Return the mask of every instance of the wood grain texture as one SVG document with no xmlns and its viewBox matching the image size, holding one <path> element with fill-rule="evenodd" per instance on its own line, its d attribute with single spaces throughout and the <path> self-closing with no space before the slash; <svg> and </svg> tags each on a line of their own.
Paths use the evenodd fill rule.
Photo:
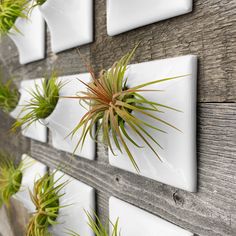
<svg viewBox="0 0 236 236">
<path fill-rule="evenodd" d="M 9 210 L 8 217 L 10 221 L 11 227 L 13 229 L 14 233 L 15 236 L 26 235 L 26 231 L 29 220 L 31 216 L 28 212 L 27 210 L 21 202 L 15 199 L 12 199 L 11 202 L 11 207 Z"/>
<path fill-rule="evenodd" d="M 200 236 L 236 236 L 236 230 L 236 78 L 236 0 L 194 0 L 194 9 L 191 13 L 146 26 L 114 37 L 107 36 L 106 29 L 106 0 L 94 1 L 95 7 L 95 43 L 80 47 L 81 52 L 98 73 L 100 69 L 110 67 L 115 61 L 141 40 L 141 44 L 132 62 L 133 63 L 178 56 L 189 54 L 197 54 L 199 59 L 198 96 L 199 105 L 198 114 L 198 171 L 199 188 L 197 193 L 189 193 L 113 167 L 108 164 L 107 150 L 101 143 L 97 147 L 97 161 L 79 160 L 72 159 L 69 154 L 55 150 L 50 146 L 50 142 L 46 145 L 17 136 L 9 136 L 5 133 L 9 128 L 12 121 L 6 115 L 0 114 L 0 146 L 13 151 L 19 156 L 30 149 L 33 157 L 53 167 L 57 166 L 62 162 L 67 165 L 67 173 L 96 188 L 97 192 L 97 209 L 104 222 L 108 215 L 108 200 L 111 195 L 115 196 L 155 214 Z M 57 70 L 60 75 L 64 75 L 85 72 L 86 68 L 75 48 L 55 55 L 50 50 L 50 35 L 47 33 L 47 52 L 46 59 L 23 66 L 19 65 L 16 47 L 8 37 L 2 38 L 0 45 L 0 63 L 4 68 L 4 72 L 10 77 L 14 77 L 18 85 L 21 80 L 42 77 L 53 69 Z M 15 236 L 24 236 L 19 233 Z"/>
<path fill-rule="evenodd" d="M 22 153 L 26 153 L 29 151 L 30 147 L 30 140 L 24 137 L 18 132 L 16 133 L 10 132 L 11 127 L 14 122 L 14 120 L 10 118 L 8 114 L 4 114 L 4 113 L 0 111 L 0 149 L 8 152 L 13 154 L 17 159 L 21 157 Z"/>
<path fill-rule="evenodd" d="M 43 162 L 51 167 L 57 167 L 59 163 L 65 166 L 65 172 L 90 185 L 98 190 L 99 211 L 104 221 L 108 214 L 108 206 L 107 204 L 109 196 L 115 196 L 144 209 L 157 215 L 194 233 L 201 236 L 232 236 L 236 235 L 236 185 L 235 177 L 236 163 L 236 104 L 225 104 L 205 103 L 199 104 L 198 119 L 198 172 L 199 188 L 197 193 L 189 193 L 125 171 L 116 168 L 109 165 L 106 149 L 99 147 L 97 151 L 98 160 L 94 161 L 89 161 L 85 159 L 76 159 L 71 157 L 71 155 L 58 151 L 47 145 L 43 145 L 37 142 L 32 141 L 31 146 L 31 153 L 33 157 Z"/>
</svg>

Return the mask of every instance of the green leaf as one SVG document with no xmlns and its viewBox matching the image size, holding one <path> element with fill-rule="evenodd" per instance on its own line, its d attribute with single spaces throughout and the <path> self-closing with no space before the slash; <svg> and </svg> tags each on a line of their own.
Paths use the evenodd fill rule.
<svg viewBox="0 0 236 236">
<path fill-rule="evenodd" d="M 6 83 L 4 83 L 3 84 L 1 72 L 0 74 L 0 109 L 2 109 L 2 111 L 6 113 L 10 113 L 13 109 L 14 110 L 18 103 L 20 96 L 20 95 L 17 88 L 16 87 L 12 82 L 12 80 L 10 80 Z"/>
<path fill-rule="evenodd" d="M 15 158 L 8 153 L 1 150 L 0 153 L 0 194 L 1 204 L 5 204 L 9 207 L 10 199 L 11 197 L 18 192 L 21 186 L 21 184 L 23 173 L 23 161 L 18 164 L 15 164 Z"/>
<path fill-rule="evenodd" d="M 21 33 L 18 28 L 14 25 L 17 18 L 19 17 L 23 18 L 27 18 L 29 4 L 28 0 L 1 0 L 0 7 L 0 36 L 3 35 L 7 34 L 11 28 L 16 32 L 13 33 Z"/>
</svg>

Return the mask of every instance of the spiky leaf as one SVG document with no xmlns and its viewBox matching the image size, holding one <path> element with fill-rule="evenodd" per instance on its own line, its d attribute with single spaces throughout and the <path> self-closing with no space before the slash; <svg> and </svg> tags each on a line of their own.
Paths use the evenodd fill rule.
<svg viewBox="0 0 236 236">
<path fill-rule="evenodd" d="M 116 220 L 115 224 L 114 224 L 111 222 L 110 221 L 104 226 L 98 216 L 94 213 L 95 217 L 93 217 L 90 213 L 86 211 L 85 213 L 86 213 L 88 220 L 88 224 L 89 226 L 92 230 L 94 232 L 95 236 L 109 236 L 109 224 L 111 224 L 112 228 L 111 236 L 120 236 L 119 232 L 118 231 L 118 225 L 119 219 Z M 80 236 L 79 234 L 73 231 L 69 230 L 68 230 L 67 234 L 71 236 Z"/>
<path fill-rule="evenodd" d="M 20 95 L 17 88 L 16 87 L 12 82 L 12 80 L 7 81 L 9 82 L 4 83 L 0 77 L 0 108 L 3 112 L 8 113 L 9 113 L 17 106 L 19 99 Z"/>
<path fill-rule="evenodd" d="M 23 173 L 22 174 L 23 168 L 23 161 L 21 162 L 17 165 L 14 163 L 14 159 L 9 153 L 2 151 L 0 151 L 0 196 L 1 202 L 9 206 L 10 198 L 20 190 L 21 184 Z"/>
<path fill-rule="evenodd" d="M 15 26 L 15 22 L 18 17 L 25 18 L 27 18 L 27 10 L 29 1 L 27 0 L 0 0 L 0 35 L 3 35 L 8 33 L 11 28 L 13 28 L 16 32 L 20 32 L 19 31 Z"/>
<path fill-rule="evenodd" d="M 60 199 L 64 194 L 59 193 L 65 186 L 68 182 L 64 182 L 61 184 L 57 184 L 62 177 L 56 180 L 55 179 L 55 172 L 51 174 L 47 173 L 37 181 L 34 185 L 33 192 L 30 192 L 31 199 L 35 206 L 36 211 L 31 218 L 27 228 L 27 232 L 26 236 L 51 236 L 51 233 L 49 231 L 49 227 L 59 223 L 56 221 L 59 214 L 59 210 L 65 206 L 60 206 Z"/>
<path fill-rule="evenodd" d="M 29 102 L 23 105 L 21 112 L 18 119 L 17 120 L 12 126 L 12 130 L 15 130 L 20 127 L 24 125 L 27 127 L 29 126 L 36 121 L 46 118 L 53 112 L 57 104 L 59 97 L 59 92 L 63 85 L 63 83 L 57 81 L 58 78 L 55 73 L 52 73 L 50 79 L 46 79 L 42 80 L 41 88 L 39 85 L 35 84 L 35 89 L 32 91 L 27 91 L 31 94 L 32 98 Z"/>
</svg>

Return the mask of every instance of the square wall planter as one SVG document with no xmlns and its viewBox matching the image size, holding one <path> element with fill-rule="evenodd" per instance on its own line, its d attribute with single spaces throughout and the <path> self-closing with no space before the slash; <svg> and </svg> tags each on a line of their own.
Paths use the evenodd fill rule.
<svg viewBox="0 0 236 236">
<path fill-rule="evenodd" d="M 132 205 L 113 197 L 111 197 L 109 201 L 109 209 L 110 219 L 112 223 L 116 222 L 117 218 L 119 218 L 119 230 L 122 236 L 179 236 L 193 236 L 194 234 L 183 229 L 169 222 L 164 220 L 157 216 L 151 214 Z"/>
<path fill-rule="evenodd" d="M 64 151 L 69 152 L 81 157 L 93 160 L 95 156 L 95 142 L 91 139 L 89 135 L 87 137 L 83 147 L 83 148 L 80 146 L 74 151 L 81 136 L 82 130 L 81 128 L 73 137 L 68 136 L 71 132 L 76 126 L 79 122 L 82 117 L 86 112 L 86 109 L 80 105 L 79 99 L 65 98 L 59 98 L 58 102 L 55 109 L 51 115 L 43 121 L 47 126 L 50 130 L 52 134 L 52 144 L 54 148 Z M 86 73 L 82 74 L 59 77 L 59 79 L 64 85 L 60 92 L 60 97 L 72 96 L 76 96 L 78 92 L 85 89 L 85 87 L 79 80 L 86 82 L 90 81 L 90 74 Z"/>
<path fill-rule="evenodd" d="M 192 11 L 192 0 L 107 0 L 107 27 L 108 35 L 113 36 L 136 28 L 156 22 L 173 17 L 187 13 Z"/>
<path fill-rule="evenodd" d="M 197 188 L 197 175 L 196 152 L 196 104 L 197 82 L 197 56 L 185 56 L 130 65 L 126 75 L 128 78 L 128 82 L 127 86 L 131 88 L 140 84 L 170 77 L 186 75 L 187 76 L 171 80 L 146 87 L 146 89 L 162 90 L 163 91 L 145 92 L 139 92 L 148 100 L 172 107 L 182 111 L 179 112 L 167 109 L 162 109 L 165 113 L 158 113 L 158 117 L 168 122 L 181 130 L 181 132 L 165 125 L 150 118 L 144 117 L 139 113 L 134 112 L 135 116 L 158 128 L 168 133 L 162 133 L 152 129 L 146 129 L 162 147 L 162 149 L 150 140 L 150 144 L 154 147 L 161 159 L 161 162 L 158 158 L 142 140 L 139 140 L 127 126 L 127 130 L 132 139 L 144 148 L 139 148 L 135 146 L 127 139 L 126 142 L 138 165 L 141 175 L 188 191 L 195 192 Z M 109 150 L 109 160 L 110 164 L 119 168 L 136 173 L 137 173 L 125 152 L 121 153 L 115 149 L 116 157 Z"/>
<path fill-rule="evenodd" d="M 32 98 L 32 95 L 29 93 L 34 90 L 36 85 L 40 87 L 42 86 L 42 79 L 36 79 L 34 80 L 26 80 L 21 82 L 21 85 L 19 91 L 21 95 L 20 98 L 19 102 L 17 106 L 10 114 L 12 117 L 16 119 L 22 117 L 25 113 L 21 111 L 23 106 L 29 102 Z M 28 127 L 23 126 L 22 129 L 22 135 L 35 140 L 42 142 L 46 142 L 47 140 L 47 127 L 38 121 L 33 123 Z"/>
<path fill-rule="evenodd" d="M 55 180 L 62 178 L 56 183 L 59 184 L 63 183 L 68 180 L 68 183 L 61 192 L 61 194 L 66 194 L 60 198 L 60 206 L 67 206 L 59 210 L 59 216 L 57 220 L 59 224 L 52 227 L 50 230 L 53 236 L 60 236 L 69 229 L 78 233 L 79 235 L 94 236 L 94 235 L 87 223 L 87 217 L 84 211 L 89 211 L 92 215 L 95 210 L 95 190 L 91 187 L 63 173 L 58 170 L 55 175 Z"/>
<path fill-rule="evenodd" d="M 45 57 L 45 23 L 39 11 L 38 7 L 34 7 L 36 8 L 33 8 L 29 15 L 29 19 L 17 18 L 15 25 L 20 31 L 20 33 L 15 31 L 13 28 L 9 30 L 8 36 L 12 39 L 16 46 L 18 50 L 19 56 L 19 60 L 20 64 L 25 64 L 42 59 Z M 32 0 L 29 5 L 33 4 Z"/>
<path fill-rule="evenodd" d="M 93 41 L 93 0 L 56 0 L 47 0 L 44 4 L 39 7 L 43 17 L 46 21 L 50 31 L 51 35 L 51 43 L 52 51 L 56 53 L 68 49 L 89 43 Z"/>
<path fill-rule="evenodd" d="M 28 168 L 26 168 L 23 172 L 23 176 L 20 191 L 13 197 L 22 202 L 26 209 L 31 213 L 35 211 L 35 207 L 30 197 L 29 190 L 33 192 L 34 183 L 47 172 L 47 166 L 37 161 L 25 154 L 22 155 L 22 160 L 27 164 Z"/>
</svg>

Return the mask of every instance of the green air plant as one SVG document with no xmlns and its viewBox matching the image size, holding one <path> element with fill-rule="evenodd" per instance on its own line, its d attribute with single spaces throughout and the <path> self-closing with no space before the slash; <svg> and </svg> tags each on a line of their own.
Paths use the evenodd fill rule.
<svg viewBox="0 0 236 236">
<path fill-rule="evenodd" d="M 103 136 L 102 142 L 109 147 L 112 153 L 116 155 L 113 149 L 112 141 L 118 150 L 121 152 L 125 151 L 137 171 L 139 171 L 138 166 L 127 144 L 126 139 L 130 141 L 134 145 L 139 148 L 142 147 L 132 139 L 127 131 L 128 126 L 155 154 L 159 158 L 158 154 L 154 147 L 150 143 L 151 139 L 159 148 L 160 146 L 157 139 L 156 141 L 145 128 L 150 128 L 159 132 L 166 132 L 158 128 L 158 122 L 170 127 L 177 129 L 173 125 L 158 117 L 158 113 L 163 112 L 162 109 L 171 109 L 177 111 L 176 109 L 167 106 L 153 101 L 148 100 L 139 93 L 142 92 L 160 91 L 156 90 L 145 89 L 145 87 L 180 77 L 168 78 L 156 80 L 129 88 L 127 86 L 127 79 L 125 75 L 128 64 L 136 51 L 137 45 L 132 51 L 124 56 L 111 67 L 111 69 L 102 71 L 98 77 L 95 76 L 93 71 L 90 67 L 89 69 L 92 79 L 91 83 L 85 83 L 81 81 L 87 88 L 87 91 L 81 91 L 76 98 L 80 100 L 81 104 L 89 106 L 87 113 L 82 118 L 71 134 L 73 136 L 82 127 L 82 134 L 78 142 L 77 149 L 80 144 L 82 148 L 88 133 L 95 141 L 101 129 Z M 135 116 L 133 112 L 139 113 L 157 122 L 155 126 L 136 116 Z M 97 130 L 94 135 L 93 130 L 98 121 Z"/>
<path fill-rule="evenodd" d="M 14 162 L 12 157 L 9 153 L 1 151 L 0 152 L 0 202 L 9 206 L 10 198 L 20 190 L 23 173 L 24 165 L 23 161 L 21 161 L 17 166 Z"/>
<path fill-rule="evenodd" d="M 30 8 L 32 9 L 37 6 L 41 6 L 48 0 L 35 0 L 35 1 L 32 7 Z"/>
<path fill-rule="evenodd" d="M 13 85 L 12 80 L 10 80 L 6 83 L 3 83 L 1 79 L 0 80 L 0 108 L 3 112 L 8 113 L 9 113 L 17 106 L 20 96 L 20 92 L 19 94 L 17 87 Z"/>
<path fill-rule="evenodd" d="M 59 94 L 61 87 L 62 89 L 63 83 L 61 82 L 57 82 L 58 77 L 53 72 L 50 79 L 44 79 L 42 82 L 42 89 L 39 85 L 35 84 L 35 88 L 34 91 L 27 91 L 31 94 L 32 98 L 29 102 L 23 105 L 21 112 L 17 121 L 13 124 L 12 129 L 15 130 L 23 125 L 26 127 L 30 126 L 33 123 L 38 120 L 47 118 L 54 110 L 56 106 L 59 99 Z"/>
<path fill-rule="evenodd" d="M 64 182 L 58 185 L 58 182 L 62 177 L 54 181 L 55 172 L 51 174 L 47 173 L 37 181 L 34 186 L 33 192 L 30 193 L 31 198 L 36 208 L 36 212 L 33 215 L 28 225 L 27 230 L 26 236 L 50 236 L 49 227 L 58 224 L 57 219 L 60 209 L 66 206 L 60 206 L 60 199 L 64 194 L 59 193 L 65 186 L 68 182 Z"/>
<path fill-rule="evenodd" d="M 0 35 L 3 35 L 8 33 L 11 28 L 13 28 L 16 32 L 20 32 L 19 31 L 14 24 L 15 24 L 16 19 L 19 17 L 23 18 L 27 18 L 27 10 L 29 2 L 28 0 L 0 0 Z"/>
<path fill-rule="evenodd" d="M 91 228 L 95 235 L 96 236 L 109 236 L 109 223 L 112 225 L 112 231 L 111 235 L 114 236 L 120 236 L 120 234 L 118 231 L 118 218 L 115 223 L 114 225 L 112 222 L 109 222 L 105 225 L 107 226 L 104 226 L 98 216 L 95 213 L 95 219 L 89 212 L 85 212 L 87 216 L 88 220 L 88 224 L 90 228 Z M 73 231 L 68 231 L 68 235 L 73 236 L 80 236 L 80 235 Z"/>
<path fill-rule="evenodd" d="M 3 204 L 3 200 L 0 194 L 0 210 L 1 208 L 2 207 L 4 203 Z"/>
<path fill-rule="evenodd" d="M 86 212 L 88 219 L 88 224 L 93 231 L 96 236 L 109 236 L 109 222 L 105 227 L 102 223 L 98 217 L 98 216 L 95 215 L 95 219 L 93 218 L 89 212 Z M 110 221 L 110 224 L 112 224 L 112 236 L 119 236 L 118 229 L 118 218 L 114 225 Z"/>
<path fill-rule="evenodd" d="M 36 0 L 36 5 L 42 5 L 48 0 Z"/>
</svg>

